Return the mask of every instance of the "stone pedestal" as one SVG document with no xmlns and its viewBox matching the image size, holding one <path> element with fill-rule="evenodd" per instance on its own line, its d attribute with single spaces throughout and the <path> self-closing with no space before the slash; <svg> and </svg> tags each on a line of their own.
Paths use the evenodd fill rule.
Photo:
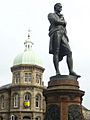
<svg viewBox="0 0 90 120">
<path fill-rule="evenodd" d="M 79 84 L 76 77 L 72 76 L 64 75 L 60 75 L 58 76 L 53 76 L 51 77 L 49 83 L 48 81 L 48 86 L 46 90 L 45 89 L 44 94 L 46 101 L 46 111 L 45 120 L 83 120 L 82 109 L 82 98 L 84 94 L 84 91 L 80 90 L 79 88 Z"/>
</svg>

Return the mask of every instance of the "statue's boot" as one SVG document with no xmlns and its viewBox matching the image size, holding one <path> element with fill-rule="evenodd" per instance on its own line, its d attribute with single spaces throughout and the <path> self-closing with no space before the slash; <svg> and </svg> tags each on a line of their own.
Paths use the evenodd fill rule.
<svg viewBox="0 0 90 120">
<path fill-rule="evenodd" d="M 68 74 L 71 75 L 78 77 L 78 78 L 81 77 L 81 76 L 77 74 L 73 71 Z"/>
<path fill-rule="evenodd" d="M 60 72 L 56 72 L 56 76 L 61 75 Z"/>
</svg>

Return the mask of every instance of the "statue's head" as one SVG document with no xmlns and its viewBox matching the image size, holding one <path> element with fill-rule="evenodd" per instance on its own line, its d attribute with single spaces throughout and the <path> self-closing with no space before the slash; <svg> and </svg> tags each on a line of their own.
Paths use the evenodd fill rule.
<svg viewBox="0 0 90 120">
<path fill-rule="evenodd" d="M 62 11 L 62 7 L 61 3 L 56 3 L 54 6 L 54 11 L 57 12 L 61 12 Z"/>
</svg>

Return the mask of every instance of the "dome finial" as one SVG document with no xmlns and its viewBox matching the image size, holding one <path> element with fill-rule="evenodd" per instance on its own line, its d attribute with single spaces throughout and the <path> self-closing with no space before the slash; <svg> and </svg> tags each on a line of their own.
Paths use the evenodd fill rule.
<svg viewBox="0 0 90 120">
<path fill-rule="evenodd" d="M 30 31 L 32 30 L 28 29 L 28 39 L 30 39 Z"/>
<path fill-rule="evenodd" d="M 28 29 L 28 38 L 24 43 L 25 47 L 25 51 L 30 50 L 31 50 L 33 44 L 31 40 L 30 39 L 30 31 L 32 30 Z"/>
</svg>

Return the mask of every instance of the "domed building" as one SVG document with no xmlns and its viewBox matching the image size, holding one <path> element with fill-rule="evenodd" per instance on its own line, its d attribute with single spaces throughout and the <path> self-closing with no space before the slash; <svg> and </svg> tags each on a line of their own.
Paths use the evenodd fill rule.
<svg viewBox="0 0 90 120">
<path fill-rule="evenodd" d="M 44 85 L 42 79 L 44 70 L 42 61 L 38 55 L 32 50 L 32 46 L 33 44 L 30 39 L 30 35 L 28 35 L 28 39 L 24 42 L 25 48 L 24 52 L 20 54 L 17 55 L 14 60 L 13 65 L 11 68 L 12 76 L 12 83 L 4 86 L 0 87 L 0 120 L 42 120 L 45 118 L 43 118 L 45 111 L 45 100 L 43 94 Z"/>
</svg>

